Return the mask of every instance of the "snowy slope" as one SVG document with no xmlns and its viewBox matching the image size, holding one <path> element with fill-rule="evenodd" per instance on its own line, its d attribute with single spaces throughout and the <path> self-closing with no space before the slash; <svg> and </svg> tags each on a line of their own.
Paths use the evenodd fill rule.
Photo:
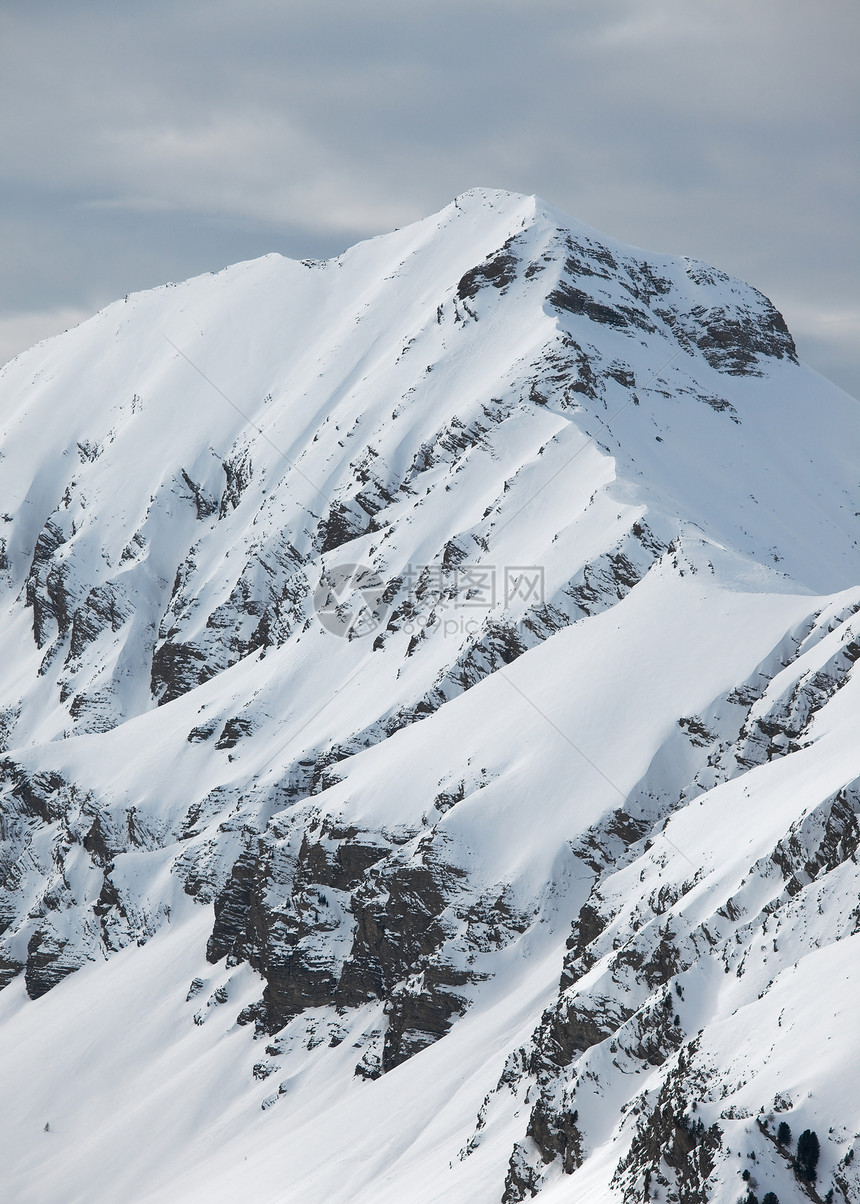
<svg viewBox="0 0 860 1204">
<path fill-rule="evenodd" d="M 19 1201 L 465 1201 L 674 1199 L 729 1201 L 774 1190 L 780 1200 L 860 1198 L 858 1072 L 858 816 L 860 419 L 857 403 L 800 363 L 781 317 L 757 290 L 698 262 L 647 254 L 605 238 L 534 199 L 474 189 L 431 218 L 322 262 L 267 258 L 119 301 L 85 324 L 18 357 L 0 372 L 0 867 L 3 1197 Z M 821 1138 L 817 1185 L 806 1182 L 774 1135 L 780 1118 Z"/>
</svg>

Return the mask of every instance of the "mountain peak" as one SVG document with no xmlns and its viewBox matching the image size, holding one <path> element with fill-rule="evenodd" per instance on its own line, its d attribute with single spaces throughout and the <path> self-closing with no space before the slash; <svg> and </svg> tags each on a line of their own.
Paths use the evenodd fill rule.
<svg viewBox="0 0 860 1204">
<path fill-rule="evenodd" d="M 21 1199 L 143 1202 L 154 1164 L 170 1199 L 411 1200 L 522 1202 L 543 1191 L 621 1204 L 657 1189 L 681 1199 L 733 1198 L 741 1182 L 786 1199 L 799 1190 L 777 1117 L 823 1135 L 817 1190 L 860 1194 L 853 1152 L 860 1112 L 842 1083 L 858 1038 L 843 1021 L 860 986 L 856 913 L 860 782 L 856 619 L 860 436 L 856 405 L 799 362 L 783 319 L 757 290 L 701 263 L 634 250 L 571 221 L 535 197 L 473 188 L 434 216 L 322 262 L 267 258 L 131 297 L 9 365 L 0 378 L 0 854 L 0 1007 L 8 1181 Z"/>
</svg>

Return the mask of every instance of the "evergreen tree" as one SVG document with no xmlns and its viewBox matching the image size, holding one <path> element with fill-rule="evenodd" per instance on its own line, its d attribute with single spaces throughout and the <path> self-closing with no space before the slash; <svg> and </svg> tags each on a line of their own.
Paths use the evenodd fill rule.
<svg viewBox="0 0 860 1204">
<path fill-rule="evenodd" d="M 774 1192 L 770 1191 L 765 1194 L 762 1201 L 762 1204 L 779 1204 L 779 1200 L 777 1196 Z"/>
<path fill-rule="evenodd" d="M 820 1153 L 819 1141 L 815 1132 L 807 1129 L 799 1137 L 797 1147 L 797 1162 L 800 1173 L 809 1183 L 815 1182 L 816 1176 L 816 1169 Z"/>
<path fill-rule="evenodd" d="M 781 1121 L 778 1127 L 777 1134 L 777 1139 L 780 1144 L 787 1145 L 791 1140 L 791 1130 L 789 1124 L 785 1121 Z"/>
</svg>

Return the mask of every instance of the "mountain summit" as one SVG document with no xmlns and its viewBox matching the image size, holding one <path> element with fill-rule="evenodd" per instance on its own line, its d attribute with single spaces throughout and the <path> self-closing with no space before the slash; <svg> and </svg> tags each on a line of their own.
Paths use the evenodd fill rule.
<svg viewBox="0 0 860 1204">
<path fill-rule="evenodd" d="M 625 1201 L 860 1198 L 857 999 L 859 986 L 860 682 L 859 405 L 799 361 L 783 318 L 759 291 L 698 261 L 644 253 L 572 221 L 536 198 L 472 189 L 435 216 L 321 262 L 272 256 L 117 301 L 88 322 L 19 356 L 0 372 L 0 1033 L 4 1071 L 4 1195 L 19 1202 L 272 1201 Z"/>
</svg>

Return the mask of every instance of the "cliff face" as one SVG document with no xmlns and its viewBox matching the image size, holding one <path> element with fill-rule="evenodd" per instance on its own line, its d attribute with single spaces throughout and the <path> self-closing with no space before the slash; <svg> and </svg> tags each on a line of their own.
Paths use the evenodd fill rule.
<svg viewBox="0 0 860 1204">
<path fill-rule="evenodd" d="M 108 1200 L 253 1198 L 519 1201 L 527 1198 L 733 1200 L 743 1192 L 860 1194 L 852 1153 L 860 1118 L 851 1082 L 860 1051 L 848 1014 L 858 983 L 858 554 L 860 431 L 857 404 L 799 363 L 783 319 L 759 292 L 703 264 L 635 251 L 576 224 L 534 199 L 474 190 L 429 220 L 317 263 L 268 258 L 118 302 L 84 325 L 17 358 L 0 373 L 0 985 L 0 1038 L 10 1053 L 9 1121 L 21 1140 L 7 1177 L 18 1198 Z M 802 1181 L 774 1133 L 781 1118 L 822 1138 L 817 1189 Z M 124 1086 L 126 1126 L 101 1126 L 89 1097 L 65 1088 L 70 1057 L 95 1099 Z M 55 1118 L 56 1149 L 41 1148 L 43 1110 Z M 56 1070 L 34 1074 L 47 1046 L 56 1051 Z M 166 1124 L 167 1083 L 184 1119 Z M 147 1068 L 170 1064 L 157 1088 Z"/>
</svg>

